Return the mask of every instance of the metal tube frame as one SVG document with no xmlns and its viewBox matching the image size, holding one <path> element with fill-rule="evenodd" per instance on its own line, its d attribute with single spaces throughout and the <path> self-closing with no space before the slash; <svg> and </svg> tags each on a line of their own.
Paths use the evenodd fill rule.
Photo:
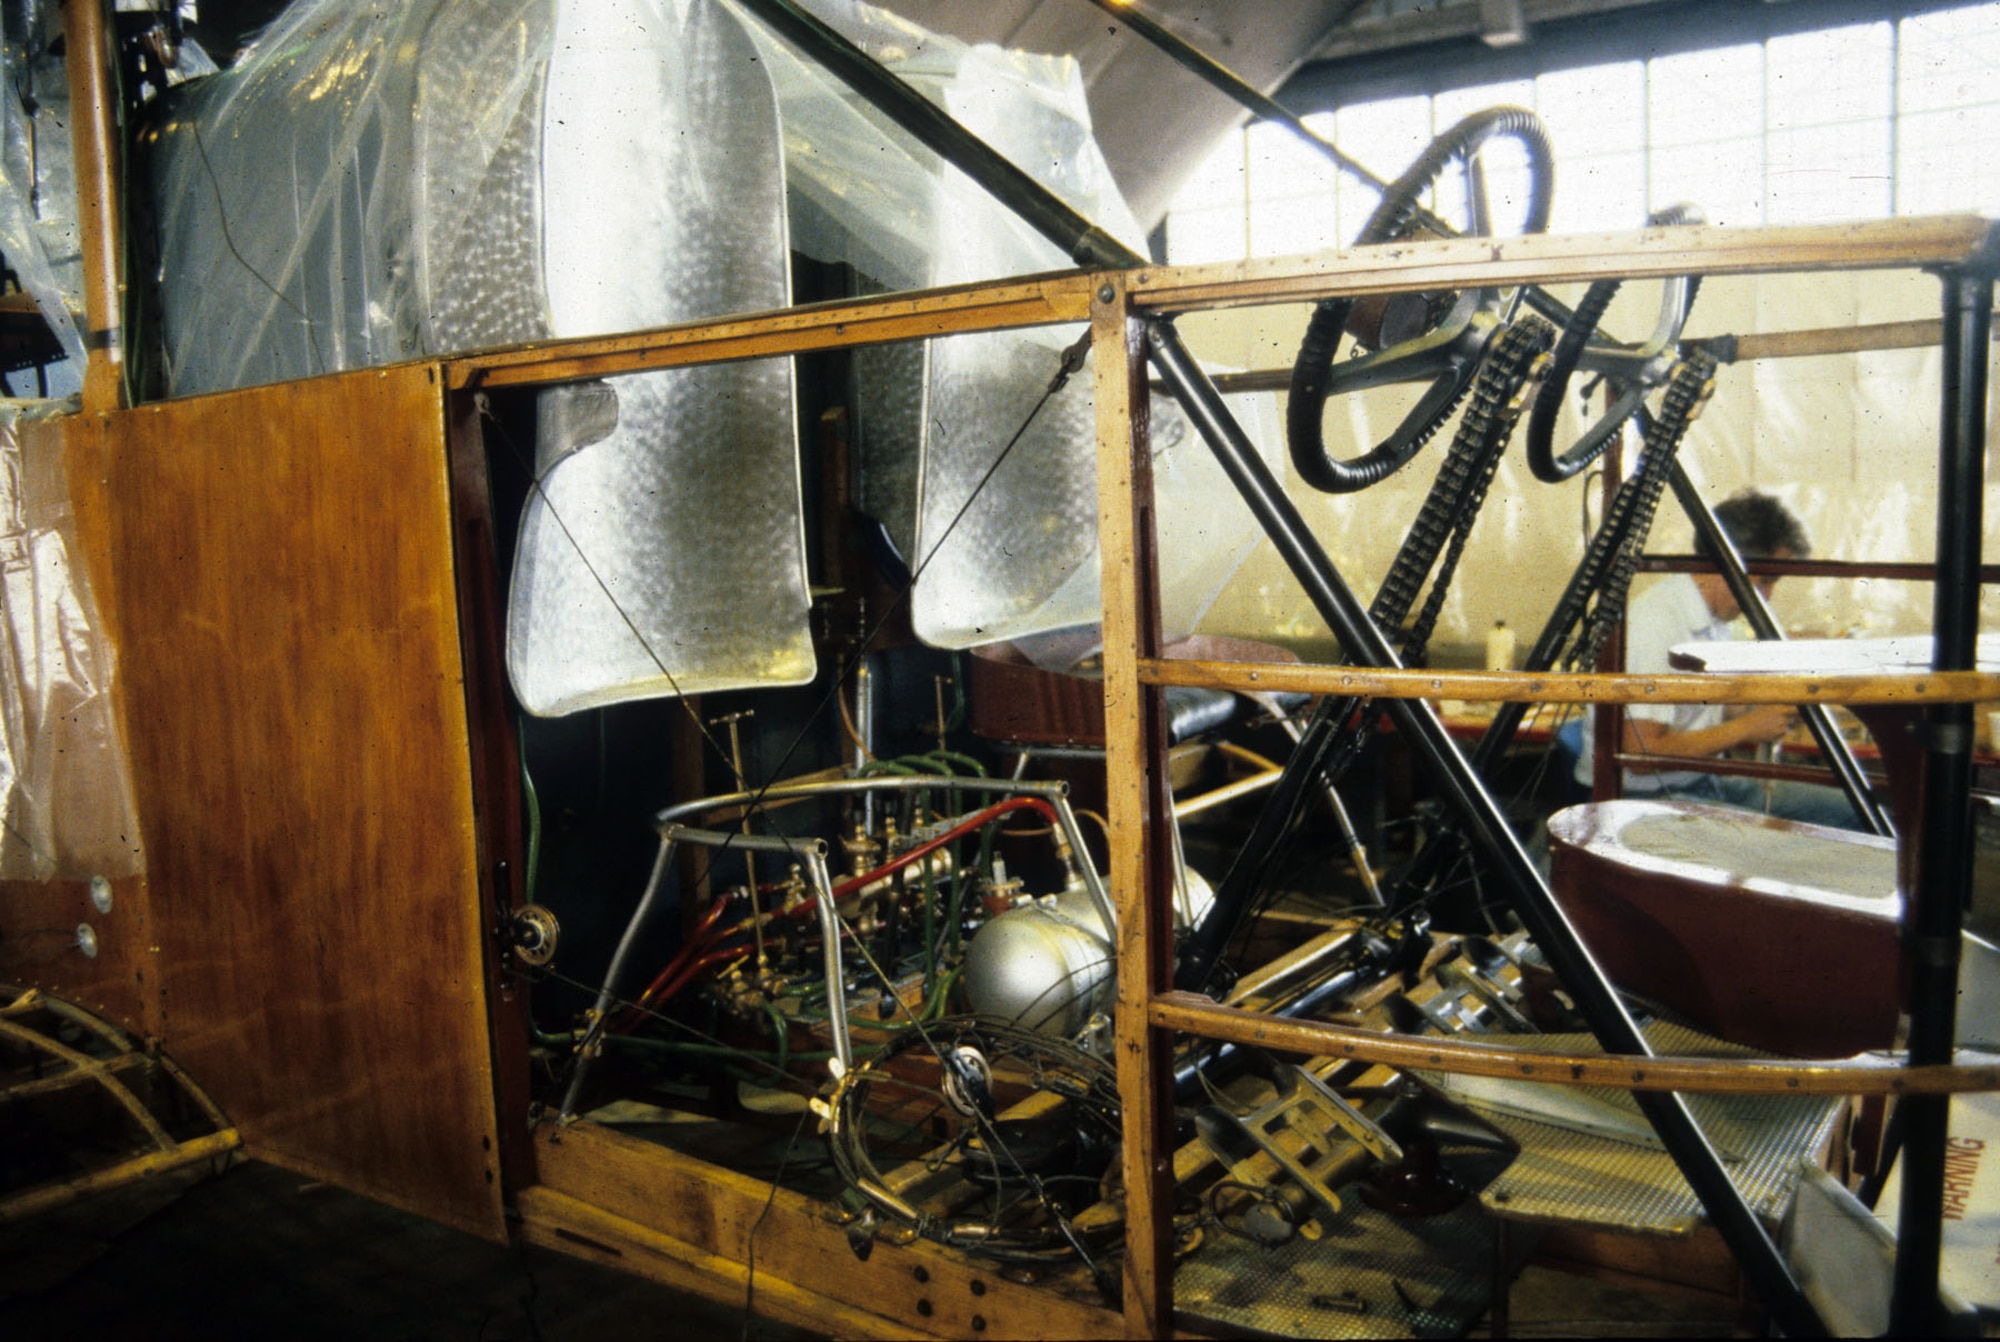
<svg viewBox="0 0 2000 1342">
<path fill-rule="evenodd" d="M 1988 390 L 1987 365 L 1994 283 L 1991 266 L 1943 273 L 1943 371 L 1933 612 L 1933 668 L 1940 671 L 1970 669 L 1976 665 Z M 1962 913 L 1970 892 L 1973 833 L 1970 801 L 1973 725 L 1971 704 L 1933 706 L 1925 716 L 1923 798 L 1915 887 L 1904 914 L 1903 940 L 1909 966 L 1910 1011 L 1909 1064 L 1916 1066 L 1951 1057 L 1955 1033 Z M 1942 1322 L 1938 1293 L 1950 1100 L 1943 1097 L 1912 1097 L 1902 1103 L 1903 1175 L 1890 1330 L 1900 1335 L 1934 1335 Z"/>
</svg>

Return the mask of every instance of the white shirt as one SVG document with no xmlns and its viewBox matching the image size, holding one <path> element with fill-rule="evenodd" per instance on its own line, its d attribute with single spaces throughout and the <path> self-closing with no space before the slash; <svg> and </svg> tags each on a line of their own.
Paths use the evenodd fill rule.
<svg viewBox="0 0 2000 1342">
<path fill-rule="evenodd" d="M 1628 672 L 1640 674 L 1671 672 L 1669 655 L 1673 647 L 1689 642 L 1730 640 L 1737 636 L 1735 622 L 1716 618 L 1691 575 L 1673 573 L 1660 579 L 1627 605 L 1624 663 Z M 1723 721 L 1726 713 L 1721 705 L 1685 704 L 1628 705 L 1626 716 L 1663 724 L 1676 733 L 1709 727 Z M 1702 775 L 1686 770 L 1647 772 L 1626 771 L 1625 788 L 1629 793 L 1640 794 L 1687 786 Z M 1587 786 L 1593 782 L 1595 710 L 1586 707 L 1583 718 L 1583 746 L 1575 771 L 1576 782 Z"/>
</svg>

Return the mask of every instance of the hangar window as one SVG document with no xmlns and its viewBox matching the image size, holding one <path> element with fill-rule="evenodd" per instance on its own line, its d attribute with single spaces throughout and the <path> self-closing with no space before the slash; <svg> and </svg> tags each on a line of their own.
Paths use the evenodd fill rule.
<svg viewBox="0 0 2000 1342">
<path fill-rule="evenodd" d="M 1548 123 L 1559 155 L 1553 231 L 1574 232 L 1633 228 L 1652 210 L 1690 199 L 1723 225 L 1800 224 L 1965 210 L 2000 213 L 2000 3 L 1984 3 L 1798 31 L 1763 31 L 1726 45 L 1619 56 L 1614 46 L 1600 46 L 1598 59 L 1567 58 L 1535 71 L 1488 60 L 1424 80 L 1390 74 L 1338 82 L 1364 91 L 1305 120 L 1379 174 L 1394 175 L 1435 135 L 1470 111 L 1502 102 L 1531 107 Z M 1359 232 L 1377 196 L 1280 125 L 1256 122 L 1227 138 L 1177 196 L 1167 223 L 1168 259 L 1180 263 L 1282 255 L 1347 243 Z M 1490 171 L 1503 197 L 1512 172 L 1503 163 Z M 1490 79 L 1497 63 L 1510 77 Z"/>
</svg>

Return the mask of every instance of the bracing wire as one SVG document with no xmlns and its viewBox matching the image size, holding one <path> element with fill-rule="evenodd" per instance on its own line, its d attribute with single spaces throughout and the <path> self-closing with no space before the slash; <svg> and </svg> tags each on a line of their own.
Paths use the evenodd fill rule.
<svg viewBox="0 0 2000 1342">
<path fill-rule="evenodd" d="M 560 514 L 521 447 L 481 397 L 480 414 L 491 423 L 532 482 L 531 487 L 579 557 L 588 574 L 661 674 L 709 747 L 727 763 L 740 791 L 755 792 L 744 808 L 746 815 L 760 814 L 775 833 L 782 834 L 763 805 L 764 794 L 784 775 L 786 766 L 851 679 L 858 662 L 851 662 L 837 673 L 824 696 L 783 753 L 767 780 L 755 789 L 737 772 L 734 760 L 681 692 L 675 677 L 584 552 L 583 547 Z M 919 580 L 1051 399 L 1060 393 L 1088 356 L 1092 337 L 1088 330 L 1061 352 L 1058 367 L 1046 387 L 982 475 L 860 645 L 864 648 L 874 641 L 909 598 Z M 709 854 L 710 866 L 728 847 L 727 843 Z"/>
</svg>

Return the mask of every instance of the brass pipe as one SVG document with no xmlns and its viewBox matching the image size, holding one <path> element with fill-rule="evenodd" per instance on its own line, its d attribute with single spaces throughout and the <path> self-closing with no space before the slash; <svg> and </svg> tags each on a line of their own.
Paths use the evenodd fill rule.
<svg viewBox="0 0 2000 1342">
<path fill-rule="evenodd" d="M 1222 785 L 1200 795 L 1176 802 L 1173 809 L 1175 819 L 1186 819 L 1246 795 L 1266 789 L 1276 782 L 1282 771 L 1273 769 Z"/>
<path fill-rule="evenodd" d="M 83 273 L 86 362 L 82 402 L 86 412 L 101 413 L 123 407 L 123 245 L 120 182 L 122 161 L 118 101 L 112 66 L 113 53 L 104 0 L 68 0 L 63 9 Z"/>
</svg>

